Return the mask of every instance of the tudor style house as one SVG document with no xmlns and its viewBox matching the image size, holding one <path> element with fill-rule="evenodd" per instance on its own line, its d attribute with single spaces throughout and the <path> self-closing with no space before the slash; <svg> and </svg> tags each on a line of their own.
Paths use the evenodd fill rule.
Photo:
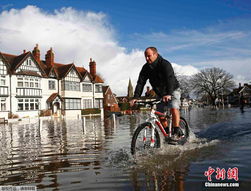
<svg viewBox="0 0 251 191">
<path fill-rule="evenodd" d="M 245 83 L 244 82 L 243 87 L 240 82 L 239 85 L 239 87 L 234 89 L 233 90 L 228 96 L 227 99 L 228 99 L 228 103 L 230 103 L 232 105 L 236 106 L 240 104 L 240 99 L 242 95 L 244 100 L 244 101 L 247 105 L 251 105 L 251 85 L 247 84 L 249 83 Z"/>
<path fill-rule="evenodd" d="M 50 111 L 51 115 L 58 116 L 62 115 L 71 116 L 81 116 L 81 109 L 92 108 L 99 108 L 103 111 L 103 94 L 102 89 L 104 81 L 96 73 L 96 63 L 91 59 L 89 64 L 90 72 L 88 72 L 84 67 L 76 67 L 73 63 L 67 64 L 56 63 L 54 60 L 54 55 L 52 48 L 48 50 L 44 60 L 40 60 L 40 51 L 37 44 L 31 53 L 25 51 L 20 55 L 13 55 L 0 52 L 0 116 L 7 118 L 8 116 L 15 115 L 19 117 L 32 116 L 38 116 L 43 111 Z"/>
</svg>

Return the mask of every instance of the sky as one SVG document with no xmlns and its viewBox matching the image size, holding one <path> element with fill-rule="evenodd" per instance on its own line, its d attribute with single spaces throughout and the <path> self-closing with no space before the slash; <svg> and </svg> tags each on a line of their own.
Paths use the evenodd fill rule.
<svg viewBox="0 0 251 191">
<path fill-rule="evenodd" d="M 0 0 L 0 51 L 12 54 L 21 54 L 23 50 L 32 51 L 35 45 L 39 44 L 42 59 L 51 46 L 55 54 L 55 62 L 66 64 L 72 63 L 89 69 L 89 61 L 91 57 L 97 64 L 97 71 L 111 88 L 116 95 L 126 95 L 129 77 L 135 87 L 140 70 L 145 62 L 144 53 L 145 48 L 149 46 L 155 46 L 163 57 L 171 62 L 176 73 L 182 75 L 192 75 L 205 68 L 218 67 L 233 75 L 236 83 L 251 83 L 251 0 L 161 0 L 146 0 L 142 1 L 130 0 L 25 0 Z"/>
</svg>

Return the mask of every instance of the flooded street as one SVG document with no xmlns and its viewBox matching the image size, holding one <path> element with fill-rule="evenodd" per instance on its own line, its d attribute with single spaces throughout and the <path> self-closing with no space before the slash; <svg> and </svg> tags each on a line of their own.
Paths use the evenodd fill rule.
<svg viewBox="0 0 251 191">
<path fill-rule="evenodd" d="M 189 123 L 193 132 L 189 142 L 183 146 L 164 145 L 153 154 L 135 159 L 130 155 L 130 144 L 133 133 L 138 124 L 144 122 L 145 114 L 117 117 L 116 123 L 111 119 L 106 119 L 102 122 L 100 118 L 86 118 L 86 120 L 52 120 L 36 121 L 32 123 L 19 122 L 0 127 L 0 185 L 12 185 L 16 186 L 25 185 L 31 185 L 36 186 L 38 190 L 173 190 L 171 191 L 217 190 L 213 188 L 206 188 L 204 183 L 209 181 L 204 174 L 210 167 L 228 170 L 229 169 L 238 168 L 238 181 L 228 178 L 227 173 L 225 179 L 217 182 L 238 182 L 240 186 L 230 190 L 251 190 L 251 109 L 249 108 L 242 114 L 238 108 L 232 108 L 223 110 L 195 109 L 183 115 Z M 211 179 L 216 182 L 214 173 Z M 227 190 L 226 186 L 218 190 Z"/>
</svg>

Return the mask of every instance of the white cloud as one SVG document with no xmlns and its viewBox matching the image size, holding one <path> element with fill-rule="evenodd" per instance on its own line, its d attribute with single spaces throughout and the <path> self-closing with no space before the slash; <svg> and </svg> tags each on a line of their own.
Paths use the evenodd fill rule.
<svg viewBox="0 0 251 191">
<path fill-rule="evenodd" d="M 193 66 L 190 65 L 184 66 L 179 65 L 175 63 L 172 63 L 172 65 L 174 69 L 175 73 L 177 73 L 177 75 L 185 75 L 190 76 L 195 74 L 199 72 L 199 70 Z"/>
<path fill-rule="evenodd" d="M 134 50 L 127 52 L 125 48 L 118 45 L 116 38 L 116 32 L 106 18 L 105 14 L 101 13 L 77 11 L 71 8 L 63 8 L 50 13 L 44 11 L 34 6 L 28 6 L 22 9 L 13 9 L 1 12 L 0 17 L 0 37 L 1 51 L 13 54 L 20 54 L 23 49 L 32 50 L 36 43 L 38 43 L 41 51 L 41 57 L 43 60 L 47 50 L 52 46 L 55 53 L 55 61 L 66 64 L 73 62 L 78 66 L 83 66 L 89 70 L 89 59 L 92 58 L 97 62 L 97 72 L 105 79 L 106 83 L 110 85 L 114 93 L 121 95 L 126 95 L 128 82 L 131 77 L 134 87 L 137 80 L 138 74 L 145 61 L 142 50 Z M 196 68 L 189 66 L 183 68 L 175 63 L 175 67 L 180 73 L 190 74 L 195 72 Z"/>
</svg>

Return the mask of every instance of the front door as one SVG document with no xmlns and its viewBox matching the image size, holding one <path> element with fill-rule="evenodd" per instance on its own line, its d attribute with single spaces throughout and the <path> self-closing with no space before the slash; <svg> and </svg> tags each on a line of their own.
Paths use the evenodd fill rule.
<svg viewBox="0 0 251 191">
<path fill-rule="evenodd" d="M 60 109 L 59 104 L 60 106 L 59 102 L 55 102 L 53 105 L 53 114 L 57 114 L 56 115 L 58 114 L 58 110 Z"/>
</svg>

